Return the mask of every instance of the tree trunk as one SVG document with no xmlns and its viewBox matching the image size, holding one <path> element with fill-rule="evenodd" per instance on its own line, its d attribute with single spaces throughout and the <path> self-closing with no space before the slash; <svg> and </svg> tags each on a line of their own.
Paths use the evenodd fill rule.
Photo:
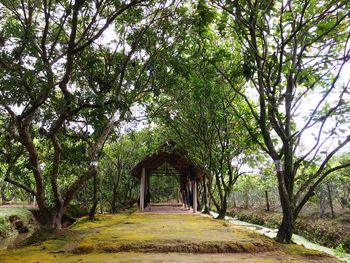
<svg viewBox="0 0 350 263">
<path fill-rule="evenodd" d="M 217 215 L 216 219 L 224 219 L 225 218 L 225 214 L 221 208 L 218 212 L 218 217 Z"/>
<path fill-rule="evenodd" d="M 244 190 L 244 208 L 249 208 L 249 192 L 248 188 L 245 192 Z"/>
<path fill-rule="evenodd" d="M 330 186 L 327 182 L 327 187 L 329 202 L 330 207 L 331 211 L 331 214 L 332 218 L 335 218 L 335 215 L 333 205 L 332 195 Z"/>
<path fill-rule="evenodd" d="M 51 225 L 50 227 L 54 229 L 62 229 L 62 218 L 64 214 L 64 210 L 66 210 L 62 207 L 53 212 L 52 217 Z"/>
<path fill-rule="evenodd" d="M 205 214 L 209 214 L 210 210 L 208 203 L 208 192 L 206 180 L 206 175 L 204 175 L 203 178 L 203 202 L 204 208 L 203 213 Z"/>
<path fill-rule="evenodd" d="M 93 204 L 89 212 L 89 219 L 92 221 L 96 220 L 95 219 L 95 215 L 98 202 L 97 191 L 97 173 L 95 173 L 93 179 Z"/>
<path fill-rule="evenodd" d="M 278 230 L 277 237 L 276 235 L 276 240 L 281 243 L 290 243 L 291 241 L 292 236 L 294 227 L 294 213 L 293 209 L 289 209 L 283 209 L 283 217 L 282 222 Z"/>
<path fill-rule="evenodd" d="M 265 194 L 266 204 L 266 211 L 270 211 L 270 207 L 269 200 L 268 192 L 269 191 L 265 190 Z"/>
<path fill-rule="evenodd" d="M 116 208 L 116 202 L 117 190 L 116 192 L 117 188 L 117 185 L 114 185 L 112 192 L 111 208 L 113 214 L 114 213 L 115 213 L 117 209 Z"/>
<path fill-rule="evenodd" d="M 226 215 L 227 209 L 227 198 L 226 193 L 223 197 L 223 198 L 220 209 L 218 211 L 219 215 L 218 215 L 217 219 L 224 219 Z"/>
<path fill-rule="evenodd" d="M 236 197 L 236 195 L 234 191 L 233 193 L 232 199 L 233 203 L 233 208 L 237 208 Z"/>
<path fill-rule="evenodd" d="M 134 182 L 131 182 L 131 184 L 128 184 L 128 191 L 127 198 L 130 200 L 132 197 L 132 191 L 135 185 Z"/>
<path fill-rule="evenodd" d="M 319 195 L 319 203 L 320 213 L 320 217 L 321 219 L 324 215 L 326 207 L 325 204 L 325 197 L 323 191 L 321 191 Z"/>
<path fill-rule="evenodd" d="M 208 187 L 208 192 L 210 196 L 209 202 L 210 201 L 211 203 L 212 201 L 218 213 L 220 214 L 221 209 L 222 211 L 222 206 L 216 201 L 212 192 L 213 190 L 209 188 Z M 210 208 L 210 203 L 209 206 Z"/>
<path fill-rule="evenodd" d="M 34 215 L 36 220 L 42 227 L 50 229 L 61 229 L 62 227 L 62 218 L 64 214 L 66 207 L 61 207 L 49 208 L 47 207 L 33 212 Z"/>
<path fill-rule="evenodd" d="M 102 192 L 100 189 L 99 194 L 98 200 L 100 201 L 100 214 L 103 214 L 104 210 L 104 205 Z"/>
</svg>

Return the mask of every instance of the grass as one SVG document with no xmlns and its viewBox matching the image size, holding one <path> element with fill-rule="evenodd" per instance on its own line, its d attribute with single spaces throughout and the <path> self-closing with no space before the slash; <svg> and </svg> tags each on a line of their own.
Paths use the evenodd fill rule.
<svg viewBox="0 0 350 263">
<path fill-rule="evenodd" d="M 0 207 L 0 218 L 7 217 L 12 216 L 10 215 L 26 216 L 30 216 L 33 214 L 30 211 L 24 208 L 12 208 Z"/>
<path fill-rule="evenodd" d="M 219 220 L 215 220 L 208 217 L 186 214 L 142 214 L 135 213 L 131 214 L 103 215 L 97 217 L 97 221 L 93 222 L 83 219 L 72 225 L 69 230 L 49 233 L 43 238 L 32 239 L 31 245 L 15 249 L 0 251 L 0 259 L 1 263 L 24 262 L 154 262 L 155 258 L 159 262 L 277 262 L 338 262 L 337 260 L 324 254 L 294 245 L 281 245 L 270 239 L 242 227 L 229 224 Z"/>
</svg>

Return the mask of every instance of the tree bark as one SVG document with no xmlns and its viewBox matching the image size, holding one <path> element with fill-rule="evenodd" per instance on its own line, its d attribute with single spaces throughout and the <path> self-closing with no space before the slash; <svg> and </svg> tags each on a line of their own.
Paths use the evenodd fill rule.
<svg viewBox="0 0 350 263">
<path fill-rule="evenodd" d="M 319 201 L 320 215 L 321 219 L 324 215 L 325 211 L 325 198 L 323 192 L 321 192 L 319 196 Z"/>
<path fill-rule="evenodd" d="M 330 186 L 327 182 L 327 187 L 329 202 L 330 207 L 331 211 L 331 214 L 332 218 L 335 218 L 335 214 L 334 210 L 333 203 L 332 195 Z"/>
<path fill-rule="evenodd" d="M 286 171 L 284 172 L 279 171 L 277 172 L 278 182 L 278 187 L 280 198 L 283 214 L 282 222 L 279 227 L 278 234 L 277 232 L 276 240 L 281 243 L 290 243 L 291 241 L 292 236 L 294 227 L 294 221 L 297 216 L 294 206 L 288 191 L 288 185 L 286 186 L 285 176 Z"/>
<path fill-rule="evenodd" d="M 269 191 L 265 190 L 265 194 L 266 204 L 266 211 L 270 211 L 270 207 L 269 200 L 268 192 Z"/>
<path fill-rule="evenodd" d="M 232 199 L 233 203 L 233 208 L 237 208 L 236 197 L 236 195 L 234 191 L 233 193 Z"/>
<path fill-rule="evenodd" d="M 208 192 L 206 180 L 206 176 L 204 173 L 203 178 L 203 200 L 204 208 L 203 213 L 205 214 L 209 214 L 210 210 L 208 203 Z"/>
<path fill-rule="evenodd" d="M 244 208 L 249 208 L 249 191 L 247 188 L 245 192 L 244 190 Z"/>
<path fill-rule="evenodd" d="M 63 206 L 61 207 L 52 207 L 54 208 L 47 207 L 38 210 L 34 212 L 33 213 L 38 223 L 43 227 L 50 229 L 61 229 L 62 227 L 62 218 L 66 209 L 67 208 Z"/>
<path fill-rule="evenodd" d="M 293 210 L 291 209 L 283 209 L 283 217 L 282 222 L 278 230 L 277 237 L 276 235 L 276 240 L 281 243 L 290 243 L 291 241 L 292 236 L 294 227 L 294 219 Z"/>
<path fill-rule="evenodd" d="M 226 192 L 224 196 L 223 195 L 223 200 L 222 200 L 220 209 L 218 211 L 219 215 L 218 215 L 217 219 L 224 219 L 226 215 L 227 209 L 227 197 Z"/>
<path fill-rule="evenodd" d="M 111 212 L 114 213 L 115 213 L 117 209 L 116 208 L 116 203 L 117 189 L 117 185 L 114 185 L 113 188 L 112 193 L 111 208 Z"/>
<path fill-rule="evenodd" d="M 95 215 L 98 202 L 97 182 L 97 173 L 95 173 L 93 179 L 93 204 L 89 212 L 88 217 L 89 215 L 89 220 L 94 221 L 95 219 Z"/>
<path fill-rule="evenodd" d="M 60 208 L 54 210 L 52 214 L 52 217 L 50 227 L 53 229 L 61 229 L 62 227 L 62 218 L 64 214 L 65 209 L 64 207 L 60 207 Z"/>
</svg>

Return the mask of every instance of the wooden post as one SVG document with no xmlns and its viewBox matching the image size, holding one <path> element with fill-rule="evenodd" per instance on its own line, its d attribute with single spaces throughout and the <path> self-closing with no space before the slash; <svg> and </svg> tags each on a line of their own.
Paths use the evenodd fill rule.
<svg viewBox="0 0 350 263">
<path fill-rule="evenodd" d="M 149 191 L 150 177 L 146 174 L 145 177 L 145 193 L 144 191 L 145 195 L 145 199 L 146 197 L 150 198 L 149 197 L 148 195 Z M 146 208 L 149 203 L 147 203 L 147 201 L 151 201 L 147 199 L 148 200 L 145 200 L 146 203 L 145 204 L 146 207 L 144 208 Z"/>
<path fill-rule="evenodd" d="M 191 208 L 192 203 L 191 205 L 190 195 L 191 191 L 192 184 L 191 186 L 191 181 L 189 181 L 187 185 L 188 189 L 187 195 L 188 205 L 188 210 L 192 209 Z"/>
<path fill-rule="evenodd" d="M 142 168 L 141 180 L 140 187 L 140 211 L 144 211 L 145 191 L 145 181 L 146 177 L 145 168 Z"/>
<path fill-rule="evenodd" d="M 192 190 L 193 196 L 193 213 L 196 213 L 197 211 L 197 182 L 195 179 L 193 182 L 193 192 Z"/>
</svg>

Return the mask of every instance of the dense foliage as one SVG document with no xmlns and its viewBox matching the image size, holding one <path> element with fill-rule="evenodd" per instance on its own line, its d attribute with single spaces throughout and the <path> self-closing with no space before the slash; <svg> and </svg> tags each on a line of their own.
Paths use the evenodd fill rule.
<svg viewBox="0 0 350 263">
<path fill-rule="evenodd" d="M 329 247 L 335 248 L 339 250 L 339 252 L 350 252 L 350 243 L 348 222 L 339 219 L 335 221 L 334 219 L 318 218 L 302 216 L 296 220 L 295 233 L 304 237 L 313 242 Z M 280 213 L 272 212 L 269 213 L 261 210 L 243 210 L 235 211 L 235 216 L 240 220 L 253 223 L 254 224 L 262 225 L 270 228 L 274 228 L 278 227 L 282 218 Z"/>
</svg>

